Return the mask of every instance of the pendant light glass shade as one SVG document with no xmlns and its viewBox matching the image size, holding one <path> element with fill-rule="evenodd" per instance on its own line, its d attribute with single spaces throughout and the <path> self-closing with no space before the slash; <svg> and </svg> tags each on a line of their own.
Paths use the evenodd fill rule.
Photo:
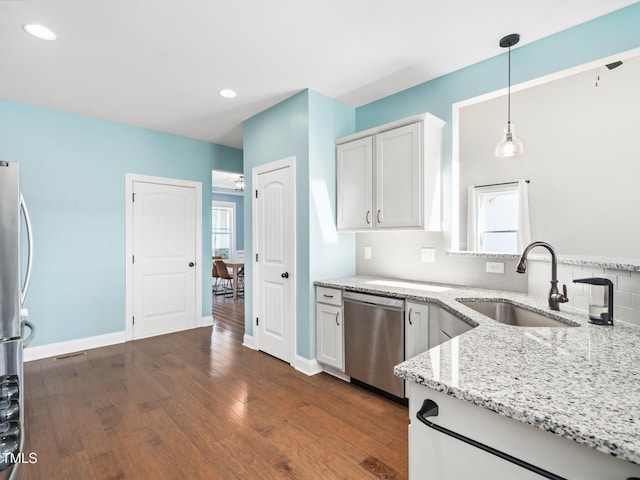
<svg viewBox="0 0 640 480">
<path fill-rule="evenodd" d="M 501 141 L 497 145 L 495 151 L 495 157 L 510 157 L 522 155 L 524 152 L 524 147 L 522 141 L 515 136 L 515 126 L 508 122 L 504 128 L 504 134 Z"/>
<path fill-rule="evenodd" d="M 512 157 L 524 154 L 524 146 L 521 140 L 516 137 L 514 125 L 510 122 L 510 109 L 511 63 L 511 47 L 519 42 L 519 34 L 511 34 L 502 38 L 499 43 L 501 47 L 509 49 L 508 56 L 508 118 L 506 126 L 504 128 L 504 133 L 502 138 L 495 148 L 495 157 Z"/>
</svg>

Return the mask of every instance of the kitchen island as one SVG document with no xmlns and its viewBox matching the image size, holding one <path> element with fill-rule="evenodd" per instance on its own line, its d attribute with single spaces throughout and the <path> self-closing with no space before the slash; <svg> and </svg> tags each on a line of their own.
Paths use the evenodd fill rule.
<svg viewBox="0 0 640 480">
<path fill-rule="evenodd" d="M 420 464 L 428 457 L 423 445 L 413 445 L 424 437 L 413 432 L 423 425 L 415 419 L 415 413 L 423 404 L 418 398 L 432 396 L 446 402 L 449 409 L 464 410 L 458 415 L 449 415 L 442 407 L 440 417 L 431 418 L 435 424 L 449 416 L 462 434 L 507 450 L 512 456 L 523 457 L 537 466 L 541 462 L 561 478 L 588 478 L 574 469 L 582 463 L 581 472 L 593 473 L 593 478 L 625 479 L 640 475 L 640 328 L 620 321 L 614 327 L 590 325 L 585 312 L 563 305 L 560 313 L 549 310 L 544 300 L 516 293 L 443 285 L 428 285 L 398 280 L 357 276 L 319 282 L 315 285 L 389 296 L 438 305 L 475 328 L 396 366 L 395 374 L 411 382 L 409 397 L 411 418 L 410 451 L 410 473 L 419 479 Z M 556 327 L 523 327 L 501 324 L 460 303 L 460 299 L 475 300 L 499 299 L 578 326 Z M 523 431 L 503 432 L 513 426 Z M 456 417 L 469 419 L 463 422 L 455 422 Z M 572 451 L 563 456 L 564 446 Z"/>
</svg>

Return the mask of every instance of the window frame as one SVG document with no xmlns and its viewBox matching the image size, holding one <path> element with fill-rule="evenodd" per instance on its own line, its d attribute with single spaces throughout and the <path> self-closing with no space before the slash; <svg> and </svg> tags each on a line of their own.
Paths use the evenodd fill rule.
<svg viewBox="0 0 640 480">
<path fill-rule="evenodd" d="M 518 182 L 508 182 L 510 183 L 487 185 L 480 185 L 472 186 L 474 211 L 473 212 L 474 217 L 472 222 L 475 245 L 475 250 L 482 253 L 517 253 L 521 250 L 520 239 L 520 229 L 521 223 L 519 217 L 521 213 L 521 202 L 520 187 Z M 514 230 L 481 230 L 481 225 L 484 224 L 485 213 L 483 207 L 482 196 L 491 195 L 514 195 L 516 200 L 516 226 Z M 516 245 L 513 251 L 499 251 L 486 250 L 484 244 L 484 236 L 488 233 L 514 233 L 516 236 Z"/>
<path fill-rule="evenodd" d="M 235 240 L 236 234 L 236 204 L 232 202 L 219 201 L 213 200 L 212 203 L 212 207 L 211 242 L 212 240 L 211 248 L 212 256 L 217 254 L 214 251 L 214 243 L 213 236 L 223 234 L 221 233 L 214 232 L 213 217 L 213 211 L 216 209 L 228 209 L 231 213 L 229 239 L 230 237 L 229 259 L 235 258 L 236 254 L 236 244 Z"/>
</svg>

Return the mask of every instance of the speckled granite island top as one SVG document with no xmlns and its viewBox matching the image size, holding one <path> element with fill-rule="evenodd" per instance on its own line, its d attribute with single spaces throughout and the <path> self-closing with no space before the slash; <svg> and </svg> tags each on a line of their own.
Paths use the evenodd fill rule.
<svg viewBox="0 0 640 480">
<path fill-rule="evenodd" d="M 640 464 L 640 327 L 616 321 L 614 327 L 589 325 L 586 313 L 561 304 L 561 312 L 552 312 L 542 300 L 522 294 L 445 285 L 413 283 L 408 281 L 357 276 L 333 280 L 315 282 L 316 285 L 434 303 L 456 315 L 460 319 L 476 327 L 449 341 L 396 366 L 394 372 L 397 376 L 472 403 L 510 418 L 589 446 L 627 461 Z M 457 299 L 501 299 L 580 325 L 566 328 L 538 327 L 520 327 L 501 324 L 459 303 Z"/>
</svg>

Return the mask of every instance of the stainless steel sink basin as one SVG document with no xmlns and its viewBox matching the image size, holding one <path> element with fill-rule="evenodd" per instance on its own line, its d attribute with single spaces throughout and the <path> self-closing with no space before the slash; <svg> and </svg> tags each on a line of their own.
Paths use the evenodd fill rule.
<svg viewBox="0 0 640 480">
<path fill-rule="evenodd" d="M 501 323 L 515 326 L 528 327 L 573 327 L 580 325 L 568 320 L 565 322 L 554 319 L 510 303 L 499 301 L 488 301 L 458 300 L 464 305 Z"/>
</svg>

